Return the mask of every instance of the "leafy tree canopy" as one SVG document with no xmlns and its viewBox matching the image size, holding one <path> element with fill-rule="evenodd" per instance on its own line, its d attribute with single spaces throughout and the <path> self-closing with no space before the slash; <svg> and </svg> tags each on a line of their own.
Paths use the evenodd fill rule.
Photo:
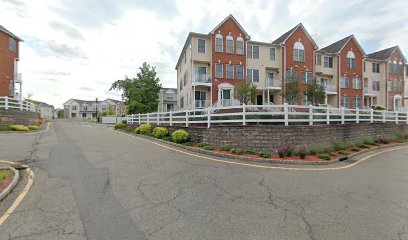
<svg viewBox="0 0 408 240">
<path fill-rule="evenodd" d="M 304 93 L 307 97 L 309 104 L 316 106 L 319 104 L 323 104 L 325 102 L 326 94 L 326 90 L 324 85 L 318 83 L 318 82 L 315 77 L 313 80 L 309 80 L 307 83 L 307 87 L 305 92 Z"/>
<path fill-rule="evenodd" d="M 256 93 L 256 87 L 252 82 L 247 79 L 243 82 L 236 88 L 236 96 L 239 101 L 245 104 L 246 104 L 250 103 L 248 102 L 255 103 Z"/>
</svg>

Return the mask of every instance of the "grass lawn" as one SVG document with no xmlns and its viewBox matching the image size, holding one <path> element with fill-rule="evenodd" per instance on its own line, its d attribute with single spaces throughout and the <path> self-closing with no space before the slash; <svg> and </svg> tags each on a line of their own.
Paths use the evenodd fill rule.
<svg viewBox="0 0 408 240">
<path fill-rule="evenodd" d="M 0 182 L 4 180 L 6 176 L 6 171 L 4 170 L 0 170 Z"/>
</svg>

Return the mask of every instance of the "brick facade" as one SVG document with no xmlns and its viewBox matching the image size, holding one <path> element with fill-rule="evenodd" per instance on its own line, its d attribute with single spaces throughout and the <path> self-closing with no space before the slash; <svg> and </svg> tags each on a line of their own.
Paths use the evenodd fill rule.
<svg viewBox="0 0 408 240">
<path fill-rule="evenodd" d="M 0 31 L 0 87 L 0 96 L 8 96 L 13 97 L 13 93 L 10 93 L 10 80 L 13 84 L 14 76 L 14 64 L 15 60 L 19 55 L 19 47 L 18 40 L 16 40 L 17 44 L 17 48 L 15 52 L 9 50 L 9 42 L 10 36 L 2 31 Z"/>
</svg>

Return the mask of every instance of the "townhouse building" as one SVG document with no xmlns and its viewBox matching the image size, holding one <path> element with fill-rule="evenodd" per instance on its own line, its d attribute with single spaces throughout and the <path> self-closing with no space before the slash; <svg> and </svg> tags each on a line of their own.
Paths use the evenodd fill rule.
<svg viewBox="0 0 408 240">
<path fill-rule="evenodd" d="M 256 100 L 253 104 L 284 104 L 287 82 L 296 81 L 302 90 L 306 89 L 308 81 L 315 78 L 321 84 L 325 86 L 326 92 L 326 98 L 325 103 L 334 107 L 359 108 L 365 108 L 383 103 L 390 109 L 397 109 L 408 101 L 403 91 L 407 73 L 404 74 L 406 63 L 401 51 L 393 51 L 399 53 L 384 60 L 379 60 L 366 54 L 354 35 L 348 36 L 325 47 L 320 49 L 304 26 L 300 23 L 271 42 L 254 41 L 233 16 L 229 15 L 208 34 L 190 32 L 184 45 L 176 66 L 177 73 L 178 107 L 182 109 L 205 108 L 211 106 L 228 106 L 240 104 L 235 95 L 235 88 L 246 79 L 253 82 L 257 89 Z M 388 75 L 379 81 L 386 86 L 381 93 L 374 93 L 369 89 L 377 89 L 378 84 L 367 71 L 367 65 L 377 61 L 388 61 L 383 67 L 389 69 L 389 63 L 397 62 L 397 68 L 383 71 Z M 289 104 L 308 105 L 308 99 L 304 94 L 300 94 L 297 100 Z M 384 102 L 392 102 L 393 106 Z"/>
<path fill-rule="evenodd" d="M 36 104 L 37 112 L 41 113 L 40 114 L 40 117 L 44 119 L 50 120 L 51 119 L 57 118 L 57 114 L 56 110 L 55 110 L 53 105 L 50 105 L 44 102 L 38 102 L 38 101 L 34 104 Z"/>
<path fill-rule="evenodd" d="M 158 111 L 161 112 L 168 112 L 177 110 L 177 89 L 173 88 L 162 88 L 159 93 L 159 98 Z"/>
<path fill-rule="evenodd" d="M 117 100 L 111 99 L 104 99 L 106 100 L 96 102 L 95 100 L 91 101 L 75 99 L 71 99 L 63 104 L 64 108 L 64 118 L 83 119 L 87 119 L 89 118 L 94 119 L 98 116 L 100 116 L 105 113 L 108 113 L 111 109 L 111 111 L 120 113 L 120 115 L 124 114 L 124 107 L 123 102 Z"/>
<path fill-rule="evenodd" d="M 22 75 L 18 72 L 19 50 L 19 43 L 23 40 L 2 26 L 0 24 L 0 88 L 0 96 L 6 96 L 11 97 L 17 99 L 21 99 L 22 95 Z M 19 91 L 16 91 L 16 86 L 19 85 Z"/>
<path fill-rule="evenodd" d="M 364 83 L 366 87 L 365 89 L 365 102 L 367 106 L 374 105 L 381 105 L 389 110 L 400 110 L 407 104 L 403 102 L 407 97 L 405 89 L 406 86 L 407 72 L 406 60 L 399 46 L 395 46 L 390 48 L 384 49 L 367 55 L 365 60 Z"/>
</svg>

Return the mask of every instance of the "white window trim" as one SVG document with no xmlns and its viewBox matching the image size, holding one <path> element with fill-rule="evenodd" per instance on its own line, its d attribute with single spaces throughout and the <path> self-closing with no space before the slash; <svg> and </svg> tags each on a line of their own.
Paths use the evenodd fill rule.
<svg viewBox="0 0 408 240">
<path fill-rule="evenodd" d="M 270 47 L 269 54 L 269 59 L 272 61 L 276 61 L 276 48 L 274 47 Z M 271 49 L 275 49 L 273 51 L 274 53 L 272 58 L 272 56 L 271 51 L 273 50 Z"/>
<path fill-rule="evenodd" d="M 226 51 L 224 52 L 232 54 L 234 53 L 234 48 L 235 50 L 234 45 L 234 38 L 230 35 L 229 34 L 226 38 Z M 232 51 L 230 52 L 228 52 L 228 40 L 232 41 Z"/>
<path fill-rule="evenodd" d="M 223 49 L 224 44 L 223 46 L 224 41 L 224 37 L 220 34 L 218 33 L 215 37 L 215 52 L 224 52 L 224 47 Z M 221 51 L 217 51 L 217 39 L 221 39 L 221 44 L 222 42 L 221 47 Z"/>
<path fill-rule="evenodd" d="M 235 48 L 235 50 L 236 54 L 240 55 L 244 55 L 245 53 L 245 48 L 244 39 L 242 37 L 238 37 L 236 40 L 237 44 L 236 42 L 236 46 L 238 46 L 238 42 L 242 42 L 242 52 L 239 53 L 238 51 L 238 47 Z"/>
<path fill-rule="evenodd" d="M 223 73 L 224 68 L 224 64 L 222 63 L 216 63 L 215 66 L 215 74 L 216 78 L 224 78 L 224 71 Z M 222 66 L 221 69 L 222 76 L 221 77 L 217 77 L 217 65 L 221 65 Z"/>
<path fill-rule="evenodd" d="M 198 38 L 197 41 L 197 52 L 200 54 L 205 54 L 206 52 L 206 40 L 202 38 Z M 199 49 L 199 44 L 200 40 L 203 40 L 204 42 L 204 52 L 200 52 Z"/>
<path fill-rule="evenodd" d="M 226 74 L 225 78 L 227 79 L 231 79 L 231 80 L 236 78 L 234 78 L 235 76 L 235 72 L 234 74 L 235 69 L 233 64 L 226 64 Z M 228 69 L 227 71 L 228 67 L 228 66 L 232 66 L 232 78 L 228 78 L 227 76 L 228 74 Z"/>
</svg>

